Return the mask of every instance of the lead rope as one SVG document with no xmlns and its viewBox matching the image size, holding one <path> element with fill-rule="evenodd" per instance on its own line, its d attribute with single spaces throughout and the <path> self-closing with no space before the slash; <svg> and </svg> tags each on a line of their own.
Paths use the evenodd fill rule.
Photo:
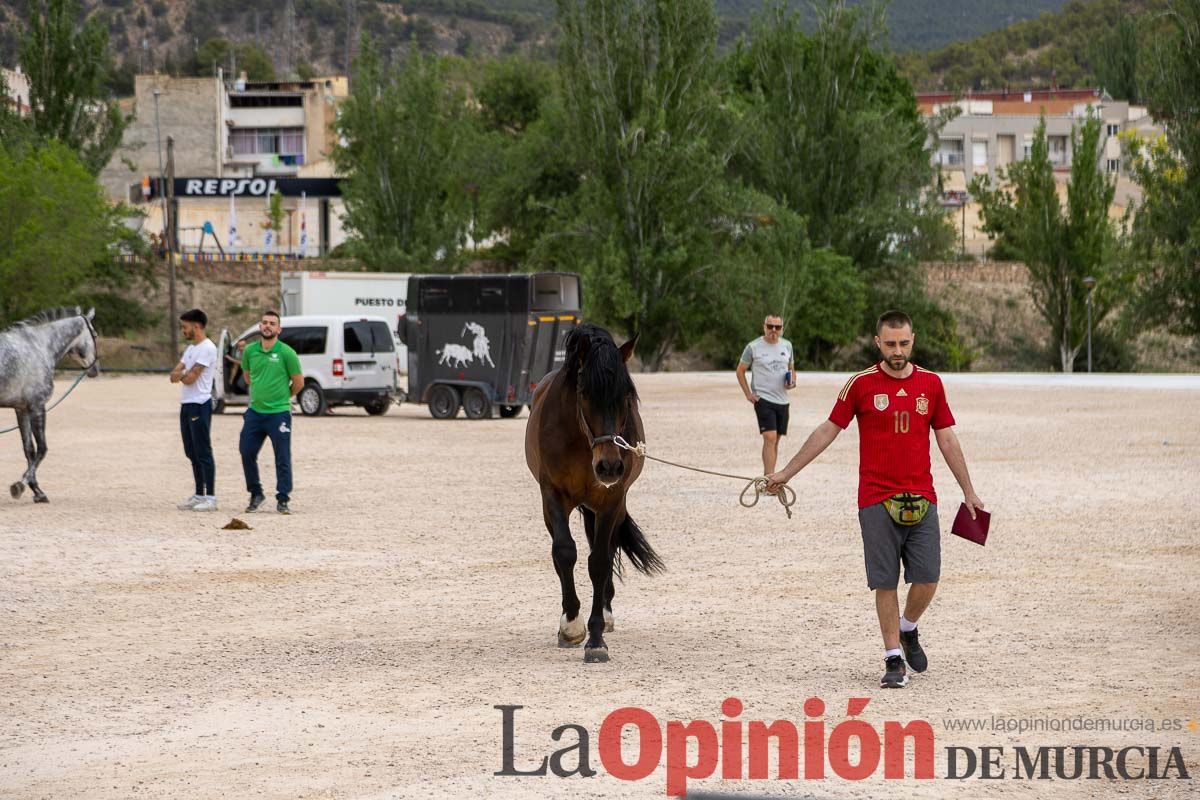
<svg viewBox="0 0 1200 800">
<path fill-rule="evenodd" d="M 649 455 L 645 443 L 640 441 L 637 445 L 631 445 L 622 436 L 615 436 L 612 443 L 619 448 L 629 451 L 641 457 L 686 470 L 716 476 L 748 481 L 739 498 L 740 505 L 747 508 L 755 506 L 764 494 L 768 494 L 767 489 L 768 482 L 765 476 L 753 478 L 708 470 L 686 465 Z M 789 485 L 783 484 L 775 496 L 783 507 L 790 520 L 792 516 L 791 506 L 796 502 L 796 493 Z M 747 496 L 753 489 L 754 495 L 747 501 Z"/>
<path fill-rule="evenodd" d="M 65 393 L 58 398 L 55 402 L 46 408 L 47 413 L 52 410 L 70 395 L 86 375 L 86 369 L 79 374 L 79 375 Z M 19 425 L 6 428 L 0 430 L 0 435 L 17 430 Z"/>
</svg>

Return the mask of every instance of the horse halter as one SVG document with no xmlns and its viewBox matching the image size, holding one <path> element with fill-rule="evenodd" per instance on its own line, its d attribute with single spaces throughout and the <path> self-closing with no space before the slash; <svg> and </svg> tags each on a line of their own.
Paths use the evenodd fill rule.
<svg viewBox="0 0 1200 800">
<path fill-rule="evenodd" d="M 589 449 L 593 449 L 597 446 L 614 442 L 622 437 L 617 434 L 606 434 L 599 436 L 593 436 L 589 425 L 583 413 L 582 407 L 577 397 L 576 403 L 578 420 L 582 431 L 589 442 Z"/>
<path fill-rule="evenodd" d="M 84 321 L 88 331 L 90 333 L 93 343 L 93 359 L 89 364 L 82 368 L 84 371 L 89 370 L 98 363 L 99 359 L 98 340 L 97 334 L 90 320 L 85 316 L 80 313 L 79 317 Z"/>
<path fill-rule="evenodd" d="M 624 440 L 619 434 L 605 434 L 597 437 L 593 435 L 589 425 L 583 413 L 579 390 L 579 386 L 582 369 L 577 369 L 576 380 L 576 404 L 577 416 L 581 431 L 583 432 L 589 443 L 589 449 L 593 449 L 597 446 L 614 442 L 619 439 Z"/>
</svg>

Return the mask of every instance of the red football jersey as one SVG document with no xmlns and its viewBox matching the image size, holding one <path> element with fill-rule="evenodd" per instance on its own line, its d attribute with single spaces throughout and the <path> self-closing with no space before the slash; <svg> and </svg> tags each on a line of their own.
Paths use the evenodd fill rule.
<svg viewBox="0 0 1200 800">
<path fill-rule="evenodd" d="M 905 379 L 893 378 L 878 364 L 849 378 L 841 392 L 828 419 L 843 429 L 857 416 L 860 435 L 860 466 L 859 507 L 863 508 L 902 492 L 918 493 L 933 503 L 937 502 L 932 480 L 930 456 L 930 431 L 952 426 L 955 421 L 945 398 L 942 382 L 936 374 L 915 365 L 911 374 Z"/>
</svg>

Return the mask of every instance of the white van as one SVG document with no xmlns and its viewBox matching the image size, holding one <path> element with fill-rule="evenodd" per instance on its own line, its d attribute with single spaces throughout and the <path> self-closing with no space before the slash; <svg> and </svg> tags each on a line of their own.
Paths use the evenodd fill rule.
<svg viewBox="0 0 1200 800">
<path fill-rule="evenodd" d="M 301 412 L 309 416 L 321 415 L 332 405 L 359 405 L 372 415 L 383 415 L 399 395 L 396 350 L 391 329 L 385 318 L 374 316 L 350 316 L 307 315 L 282 317 L 280 340 L 293 348 L 298 354 L 305 385 L 296 398 Z M 222 331 L 217 351 L 223 356 L 214 387 L 214 408 L 220 414 L 226 405 L 248 405 L 248 388 L 240 367 L 240 356 L 245 345 L 261 338 L 257 324 L 233 341 L 227 330 Z"/>
</svg>

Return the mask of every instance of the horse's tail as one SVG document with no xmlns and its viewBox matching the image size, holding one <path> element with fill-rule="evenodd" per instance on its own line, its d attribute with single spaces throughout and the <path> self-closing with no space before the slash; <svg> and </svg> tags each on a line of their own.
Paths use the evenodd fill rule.
<svg viewBox="0 0 1200 800">
<path fill-rule="evenodd" d="M 617 544 L 619 548 L 629 559 L 637 570 L 645 574 L 650 575 L 665 571 L 665 564 L 649 543 L 640 527 L 626 514 L 617 531 Z M 621 561 L 618 554 L 615 563 L 617 574 L 621 574 Z"/>
</svg>

